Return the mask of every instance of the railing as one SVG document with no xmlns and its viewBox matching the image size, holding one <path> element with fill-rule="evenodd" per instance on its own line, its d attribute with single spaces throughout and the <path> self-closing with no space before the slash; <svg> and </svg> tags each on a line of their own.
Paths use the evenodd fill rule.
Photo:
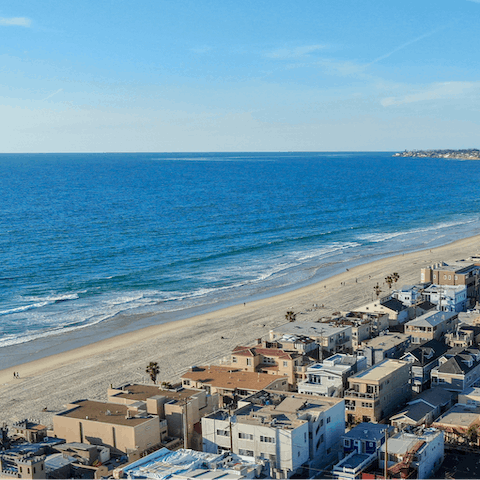
<svg viewBox="0 0 480 480">
<path fill-rule="evenodd" d="M 345 391 L 344 396 L 345 397 L 354 397 L 358 398 L 375 399 L 379 396 L 379 394 L 373 393 L 368 393 L 358 392 L 354 390 L 350 389 Z"/>
<path fill-rule="evenodd" d="M 340 338 L 336 340 L 336 344 L 338 345 L 346 343 L 350 340 L 350 337 L 344 337 Z"/>
</svg>

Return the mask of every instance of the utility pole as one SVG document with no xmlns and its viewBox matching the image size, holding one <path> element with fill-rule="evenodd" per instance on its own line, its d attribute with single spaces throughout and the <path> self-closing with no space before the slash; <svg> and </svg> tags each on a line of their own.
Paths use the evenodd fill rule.
<svg viewBox="0 0 480 480">
<path fill-rule="evenodd" d="M 387 480 L 388 476 L 388 425 L 385 430 L 385 452 L 384 471 L 384 476 L 385 480 Z"/>
<path fill-rule="evenodd" d="M 185 401 L 184 406 L 184 416 L 183 414 L 184 421 L 184 448 L 187 449 L 188 449 L 188 412 L 187 414 L 188 408 L 188 403 L 190 402 Z"/>
</svg>

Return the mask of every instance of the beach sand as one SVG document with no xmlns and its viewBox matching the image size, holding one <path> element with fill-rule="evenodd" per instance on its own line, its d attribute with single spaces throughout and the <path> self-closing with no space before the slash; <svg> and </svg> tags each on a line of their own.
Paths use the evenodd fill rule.
<svg viewBox="0 0 480 480">
<path fill-rule="evenodd" d="M 480 235 L 437 248 L 386 258 L 355 267 L 321 282 L 290 292 L 260 300 L 227 308 L 187 319 L 150 327 L 0 371 L 0 421 L 9 423 L 28 418 L 50 426 L 53 414 L 64 409 L 64 405 L 79 399 L 91 399 L 106 400 L 106 392 L 110 384 L 117 385 L 128 382 L 149 381 L 144 369 L 150 361 L 158 362 L 160 369 L 159 382 L 166 381 L 174 382 L 192 365 L 213 364 L 228 356 L 235 346 L 252 344 L 257 338 L 267 337 L 270 329 L 286 323 L 285 314 L 289 309 L 297 313 L 297 321 L 313 321 L 337 311 L 347 311 L 374 299 L 373 287 L 379 282 L 383 296 L 390 291 L 384 283 L 384 277 L 397 271 L 400 275 L 399 281 L 393 288 L 420 282 L 420 268 L 441 261 L 447 262 L 469 257 L 480 252 Z M 14 380 L 12 372 L 19 372 L 20 378 Z"/>
</svg>

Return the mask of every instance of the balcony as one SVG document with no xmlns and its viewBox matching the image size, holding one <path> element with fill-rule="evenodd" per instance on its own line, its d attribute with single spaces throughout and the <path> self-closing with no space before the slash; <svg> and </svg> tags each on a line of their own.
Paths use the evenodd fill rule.
<svg viewBox="0 0 480 480">
<path fill-rule="evenodd" d="M 350 339 L 350 337 L 344 337 L 336 339 L 336 345 L 341 345 L 347 343 Z"/>
<path fill-rule="evenodd" d="M 373 393 L 368 393 L 358 392 L 354 390 L 350 389 L 345 391 L 344 395 L 345 399 L 347 397 L 353 397 L 358 398 L 369 399 L 374 400 L 379 397 L 379 394 Z"/>
</svg>

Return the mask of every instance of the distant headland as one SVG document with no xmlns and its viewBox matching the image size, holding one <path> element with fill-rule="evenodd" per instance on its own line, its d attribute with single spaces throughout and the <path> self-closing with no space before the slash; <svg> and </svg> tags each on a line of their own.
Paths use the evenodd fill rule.
<svg viewBox="0 0 480 480">
<path fill-rule="evenodd" d="M 445 149 L 443 150 L 419 150 L 405 151 L 400 153 L 396 153 L 392 156 L 397 157 L 409 157 L 432 158 L 447 158 L 451 159 L 474 160 L 480 160 L 480 149 L 465 149 L 455 150 Z"/>
</svg>

